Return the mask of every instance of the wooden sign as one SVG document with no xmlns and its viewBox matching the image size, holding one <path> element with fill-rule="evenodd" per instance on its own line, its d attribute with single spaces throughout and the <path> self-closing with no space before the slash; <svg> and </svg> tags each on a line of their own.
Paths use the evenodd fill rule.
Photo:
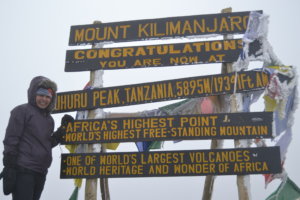
<svg viewBox="0 0 300 200">
<path fill-rule="evenodd" d="M 70 32 L 69 45 L 83 45 L 104 42 L 120 42 L 142 40 L 151 39 L 170 38 L 192 36 L 211 34 L 243 34 L 247 28 L 247 25 L 249 17 L 249 11 L 245 12 L 237 12 L 217 14 L 200 15 L 154 19 L 140 20 L 109 23 L 93 24 L 72 26 Z M 261 13 L 263 11 L 257 11 Z"/>
<path fill-rule="evenodd" d="M 168 151 L 150 152 L 138 153 L 134 152 L 114 153 L 94 153 L 72 154 L 62 154 L 61 161 L 61 172 L 60 176 L 62 179 L 71 178 L 97 178 L 130 177 L 152 177 L 175 176 L 193 176 L 216 175 L 236 175 L 281 173 L 282 169 L 281 164 L 279 147 L 264 147 L 260 148 L 225 149 L 205 150 L 179 151 Z"/>
<path fill-rule="evenodd" d="M 166 44 L 158 45 L 138 46 L 110 48 L 71 50 L 67 51 L 66 58 L 65 71 L 68 72 L 95 70 L 103 69 L 104 70 L 123 69 L 132 68 L 155 67 L 172 66 L 187 65 L 211 63 L 234 62 L 237 60 L 242 50 L 242 39 L 233 39 L 231 40 L 225 40 L 207 41 L 188 43 Z M 249 45 L 249 56 L 253 55 L 255 57 L 259 55 L 258 52 L 261 48 L 261 44 L 257 41 L 254 42 Z"/>
<path fill-rule="evenodd" d="M 263 138 L 272 138 L 273 118 L 273 112 L 252 112 L 250 113 L 231 113 L 213 114 L 191 115 L 169 116 L 143 117 L 121 118 L 104 119 L 82 120 L 77 120 L 72 123 L 69 123 L 66 128 L 66 133 L 63 137 L 62 144 L 76 144 L 99 143 L 124 142 L 150 141 L 157 140 L 183 140 L 216 139 L 240 139 Z"/>
<path fill-rule="evenodd" d="M 233 93 L 235 88 L 237 93 L 264 89 L 268 83 L 269 79 L 269 75 L 262 71 L 246 71 L 244 72 L 195 77 L 147 83 L 114 87 L 110 87 L 98 89 L 67 92 L 57 93 L 57 98 L 55 110 L 52 112 L 54 113 L 93 109 L 132 105 L 177 99 L 219 95 L 229 93 Z"/>
</svg>

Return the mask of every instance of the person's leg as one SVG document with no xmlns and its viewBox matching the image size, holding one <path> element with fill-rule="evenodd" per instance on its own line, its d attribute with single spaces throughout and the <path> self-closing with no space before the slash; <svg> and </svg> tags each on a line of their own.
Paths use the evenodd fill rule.
<svg viewBox="0 0 300 200">
<path fill-rule="evenodd" d="M 31 200 L 33 199 L 34 191 L 35 179 L 33 174 L 21 172 L 18 172 L 17 177 L 15 190 L 12 192 L 13 200 Z"/>
<path fill-rule="evenodd" d="M 44 188 L 46 177 L 46 175 L 37 174 L 36 176 L 35 174 L 35 185 L 34 189 L 33 200 L 39 200 L 41 196 L 42 192 Z"/>
</svg>

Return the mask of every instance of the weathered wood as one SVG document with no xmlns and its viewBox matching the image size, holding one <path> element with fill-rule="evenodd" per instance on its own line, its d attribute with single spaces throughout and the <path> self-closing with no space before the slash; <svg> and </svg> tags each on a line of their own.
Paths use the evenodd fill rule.
<svg viewBox="0 0 300 200">
<path fill-rule="evenodd" d="M 100 184 L 101 194 L 102 200 L 110 200 L 110 194 L 109 189 L 108 178 L 100 178 Z M 104 145 L 101 145 L 101 152 L 104 153 L 106 152 L 106 147 L 105 149 Z"/>
<path fill-rule="evenodd" d="M 97 179 L 86 179 L 85 192 L 85 200 L 97 200 Z M 88 119 L 94 119 L 96 115 L 96 111 L 94 110 L 90 110 L 88 114 Z M 92 71 L 90 74 L 90 84 L 93 85 L 94 85 L 95 75 L 95 71 Z M 93 149 L 93 144 L 88 144 L 87 147 L 87 152 L 94 152 Z"/>
<path fill-rule="evenodd" d="M 204 189 L 203 191 L 202 200 L 211 200 L 212 196 L 213 188 L 214 184 L 215 176 L 211 175 L 209 175 L 205 177 Z M 213 149 L 216 149 L 218 146 L 218 140 L 211 140 L 211 147 L 209 148 Z"/>
<path fill-rule="evenodd" d="M 211 175 L 207 176 L 206 175 L 205 181 L 203 193 L 202 198 L 202 200 L 211 200 L 213 192 L 213 188 L 214 184 L 215 176 Z M 221 107 L 225 106 L 224 96 L 218 96 L 217 100 L 219 104 Z M 211 149 L 216 149 L 218 146 L 218 140 L 212 140 L 211 143 Z M 229 63 L 222 63 L 221 74 L 226 73 L 225 68 L 226 70 L 226 65 Z M 231 8 L 226 8 L 221 11 L 221 13 L 228 13 L 232 12 L 232 8 L 230 7 Z M 224 39 L 227 39 L 228 37 L 228 35 L 224 35 Z"/>
<path fill-rule="evenodd" d="M 85 200 L 97 200 L 97 179 L 86 179 L 85 198 Z M 103 73 L 99 73 L 99 71 L 91 71 L 90 76 L 90 85 L 93 87 L 102 87 L 101 82 L 102 82 L 102 77 Z M 109 196 L 108 184 L 106 179 L 100 179 L 100 186 L 102 195 L 102 200 L 108 200 L 110 199 Z M 90 119 L 94 119 L 99 111 L 100 110 L 91 110 L 90 112 L 89 110 L 88 117 Z M 88 144 L 88 152 L 93 152 L 93 144 Z M 106 151 L 104 147 L 101 144 L 101 152 L 105 152 Z M 102 22 L 99 21 L 94 21 L 94 24 L 98 24 Z M 95 48 L 95 45 L 93 45 L 92 48 Z M 101 80 L 97 80 L 97 79 L 101 79 Z"/>
<path fill-rule="evenodd" d="M 250 199 L 249 188 L 247 188 L 247 184 L 246 182 L 250 180 L 250 179 L 249 175 L 238 175 L 237 178 L 237 183 L 239 200 L 248 200 Z M 243 102 L 238 100 L 237 98 L 241 98 L 234 93 L 231 95 L 230 106 L 230 111 L 233 112 L 239 112 L 238 106 L 238 102 Z M 233 65 L 232 63 L 224 63 L 222 67 L 222 71 L 224 71 L 224 73 L 229 73 L 234 72 Z M 234 143 L 235 148 L 240 148 L 240 142 L 239 140 L 235 140 Z M 226 8 L 228 9 L 223 9 L 222 12 L 232 12 L 232 9 L 230 8 Z M 228 36 L 224 36 L 224 39 L 229 39 L 229 37 Z M 245 146 L 248 147 L 250 146 Z"/>
<path fill-rule="evenodd" d="M 246 186 L 251 184 L 247 183 L 248 180 L 248 183 L 250 179 L 249 175 L 237 175 L 237 183 L 239 200 L 250 200 L 250 196 L 249 189 L 251 189 Z M 238 102 L 242 102 L 242 100 L 237 99 L 242 97 L 241 96 L 237 96 L 235 93 L 231 95 L 230 104 L 230 111 L 233 112 L 239 112 L 238 103 Z M 227 64 L 226 69 L 227 72 L 230 73 L 234 71 L 232 64 Z M 240 141 L 241 140 L 235 140 L 234 143 L 235 148 L 241 148 Z M 249 147 L 249 145 L 245 146 L 243 146 L 244 148 Z"/>
</svg>

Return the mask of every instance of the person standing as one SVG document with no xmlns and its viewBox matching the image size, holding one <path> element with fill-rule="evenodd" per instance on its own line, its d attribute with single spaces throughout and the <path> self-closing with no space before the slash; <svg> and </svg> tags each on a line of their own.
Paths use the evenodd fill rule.
<svg viewBox="0 0 300 200">
<path fill-rule="evenodd" d="M 47 173 L 52 161 L 52 148 L 56 146 L 61 141 L 62 137 L 65 133 L 65 126 L 70 122 L 74 120 L 72 116 L 66 115 L 62 118 L 60 127 L 54 132 L 54 120 L 50 114 L 55 107 L 57 86 L 56 83 L 45 77 L 41 76 L 33 78 L 27 91 L 28 99 L 28 103 L 23 104 L 16 107 L 12 110 L 6 131 L 5 137 L 3 142 L 4 146 L 3 159 L 4 168 L 1 174 L 3 178 L 3 191 L 5 195 L 12 194 L 13 200 L 39 200 L 43 191 Z"/>
</svg>

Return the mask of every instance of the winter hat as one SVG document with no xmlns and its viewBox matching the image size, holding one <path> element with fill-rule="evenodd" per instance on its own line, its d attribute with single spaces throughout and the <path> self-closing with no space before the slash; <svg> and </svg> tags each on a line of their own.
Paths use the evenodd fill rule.
<svg viewBox="0 0 300 200">
<path fill-rule="evenodd" d="M 47 96 L 51 98 L 52 98 L 53 94 L 53 90 L 51 88 L 45 89 L 47 88 L 39 88 L 36 93 L 38 95 Z"/>
</svg>

